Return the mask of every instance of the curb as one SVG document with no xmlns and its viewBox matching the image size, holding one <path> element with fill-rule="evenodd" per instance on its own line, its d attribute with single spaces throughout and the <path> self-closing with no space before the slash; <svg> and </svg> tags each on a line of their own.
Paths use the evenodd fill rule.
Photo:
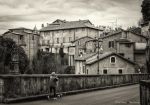
<svg viewBox="0 0 150 105">
<path fill-rule="evenodd" d="M 132 85 L 139 84 L 137 83 L 126 83 L 128 84 L 124 84 L 109 86 L 94 88 L 86 89 L 71 91 L 65 92 L 61 92 L 59 93 L 63 94 L 63 96 L 73 95 L 82 93 L 95 91 L 108 89 L 120 87 Z M 14 98 L 8 98 L 3 100 L 3 103 L 14 103 L 23 102 L 30 101 L 39 100 L 46 99 L 46 96 L 49 94 L 40 94 L 42 95 L 37 95 L 24 97 Z"/>
</svg>

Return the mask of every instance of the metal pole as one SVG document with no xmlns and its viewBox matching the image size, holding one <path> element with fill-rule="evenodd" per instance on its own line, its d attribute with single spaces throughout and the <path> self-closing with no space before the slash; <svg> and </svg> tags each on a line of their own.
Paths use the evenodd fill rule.
<svg viewBox="0 0 150 105">
<path fill-rule="evenodd" d="M 97 74 L 99 74 L 99 46 L 100 48 L 99 44 L 99 40 L 97 40 L 98 44 L 98 69 Z"/>
</svg>

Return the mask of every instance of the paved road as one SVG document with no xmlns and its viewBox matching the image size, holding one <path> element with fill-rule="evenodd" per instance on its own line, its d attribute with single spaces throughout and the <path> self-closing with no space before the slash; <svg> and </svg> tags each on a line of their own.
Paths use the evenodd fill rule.
<svg viewBox="0 0 150 105">
<path fill-rule="evenodd" d="M 91 92 L 79 94 L 75 95 L 67 96 L 62 97 L 61 99 L 48 101 L 49 100 L 44 100 L 28 102 L 23 103 L 9 104 L 10 105 L 139 105 L 139 85 L 131 85 L 133 86 L 128 86 L 117 88 L 103 90 Z"/>
</svg>

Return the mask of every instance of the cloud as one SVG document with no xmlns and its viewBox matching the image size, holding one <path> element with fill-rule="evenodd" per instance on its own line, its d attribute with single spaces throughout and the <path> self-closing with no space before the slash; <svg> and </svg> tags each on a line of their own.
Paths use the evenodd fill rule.
<svg viewBox="0 0 150 105">
<path fill-rule="evenodd" d="M 30 28 L 34 27 L 35 23 L 36 24 L 40 27 L 39 23 L 49 23 L 53 21 L 58 18 L 63 19 L 69 20 L 88 19 L 92 21 L 95 25 L 112 25 L 112 21 L 113 22 L 117 20 L 118 25 L 122 25 L 125 27 L 133 25 L 135 25 L 137 21 L 141 18 L 141 12 L 140 14 L 141 9 L 140 4 L 141 6 L 141 2 L 138 1 L 140 0 L 0 0 L 0 10 L 2 10 L 0 13 L 0 28 L 4 30 L 5 29 L 6 30 L 9 28 L 21 26 L 23 27 L 24 26 Z"/>
</svg>

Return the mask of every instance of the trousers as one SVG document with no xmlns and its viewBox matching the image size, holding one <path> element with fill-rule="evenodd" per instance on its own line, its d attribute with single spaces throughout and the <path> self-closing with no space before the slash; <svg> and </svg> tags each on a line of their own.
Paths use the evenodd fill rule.
<svg viewBox="0 0 150 105">
<path fill-rule="evenodd" d="M 50 93 L 53 97 L 56 97 L 56 87 L 54 87 L 50 86 Z M 52 94 L 53 94 L 54 95 L 52 95 Z"/>
</svg>

